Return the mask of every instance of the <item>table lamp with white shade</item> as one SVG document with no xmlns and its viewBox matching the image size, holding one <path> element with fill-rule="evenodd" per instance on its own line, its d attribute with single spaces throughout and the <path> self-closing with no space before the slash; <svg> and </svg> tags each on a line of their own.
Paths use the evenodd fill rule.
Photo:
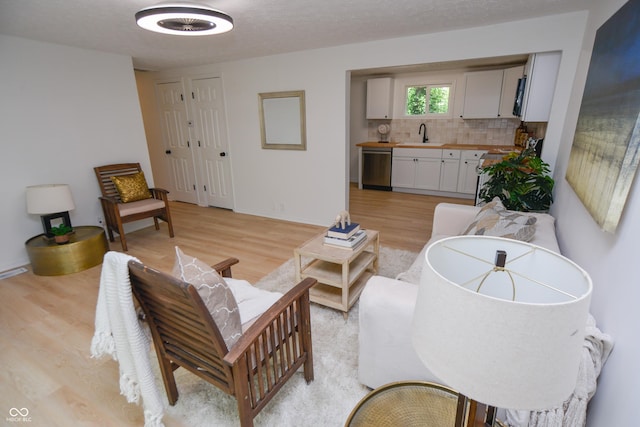
<svg viewBox="0 0 640 427">
<path fill-rule="evenodd" d="M 457 236 L 437 241 L 427 248 L 415 310 L 412 337 L 414 348 L 425 366 L 447 385 L 475 401 L 494 407 L 529 410 L 546 409 L 562 403 L 570 396 L 576 385 L 592 288 L 591 279 L 584 270 L 563 256 L 538 246 L 516 240 L 483 236 Z"/>
<path fill-rule="evenodd" d="M 57 219 L 63 224 L 71 228 L 71 223 L 69 215 L 69 211 L 75 209 L 75 206 L 69 185 L 65 184 L 44 184 L 40 185 L 28 186 L 26 189 L 27 213 L 40 215 L 45 235 L 48 237 L 54 236 L 51 232 L 52 222 Z"/>
</svg>

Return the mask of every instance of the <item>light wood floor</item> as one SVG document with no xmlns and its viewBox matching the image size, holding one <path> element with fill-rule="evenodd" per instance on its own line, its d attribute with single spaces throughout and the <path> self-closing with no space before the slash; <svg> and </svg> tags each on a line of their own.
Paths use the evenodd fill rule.
<svg viewBox="0 0 640 427">
<path fill-rule="evenodd" d="M 94 329 L 94 317 L 101 266 L 66 276 L 51 277 L 37 276 L 29 272 L 0 281 L 0 396 L 0 420 L 4 421 L 11 408 L 28 408 L 31 426 L 142 426 L 143 420 L 141 408 L 127 402 L 118 392 L 118 363 L 106 358 L 96 360 L 89 357 L 89 348 Z M 126 235 L 130 253 L 149 265 L 169 272 L 173 266 L 174 246 L 179 245 L 186 253 L 194 255 L 211 264 L 230 256 L 238 257 L 241 261 L 233 270 L 234 276 L 255 282 L 293 256 L 294 248 L 321 231 L 323 227 L 294 223 L 235 213 L 227 210 L 200 207 L 174 201 L 171 206 L 176 238 L 169 239 L 165 224 L 158 233 L 151 227 Z M 350 197 L 351 219 L 366 228 L 380 230 L 382 246 L 419 251 L 430 237 L 434 206 L 441 201 L 469 204 L 473 201 L 358 189 L 352 186 Z M 165 417 L 167 427 L 182 425 L 180 421 Z M 112 250 L 121 250 L 118 240 L 110 245 Z"/>
</svg>

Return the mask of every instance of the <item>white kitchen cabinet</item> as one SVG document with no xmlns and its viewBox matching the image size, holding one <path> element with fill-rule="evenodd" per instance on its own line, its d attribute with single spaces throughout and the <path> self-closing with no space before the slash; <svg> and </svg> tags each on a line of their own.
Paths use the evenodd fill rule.
<svg viewBox="0 0 640 427">
<path fill-rule="evenodd" d="M 462 118 L 467 119 L 476 119 L 497 118 L 500 106 L 502 85 L 503 83 L 503 69 L 491 70 L 465 73 L 465 91 Z"/>
<path fill-rule="evenodd" d="M 441 170 L 440 159 L 426 158 L 418 158 L 416 162 L 415 188 L 427 190 L 438 190 L 440 182 L 440 172 Z"/>
<path fill-rule="evenodd" d="M 394 148 L 392 166 L 392 186 L 396 191 L 413 192 L 419 194 L 440 194 L 447 193 L 455 198 L 457 193 L 461 198 L 468 198 L 476 193 L 477 175 L 476 169 L 481 157 L 487 152 L 486 150 L 399 148 Z"/>
<path fill-rule="evenodd" d="M 404 157 L 400 157 L 394 154 L 392 161 L 392 187 L 407 188 L 414 188 L 415 184 L 415 178 L 416 158 Z"/>
<path fill-rule="evenodd" d="M 460 150 L 449 150 L 443 149 L 442 154 L 440 172 L 439 186 L 438 188 L 440 191 L 455 192 L 457 191 L 457 187 L 459 171 L 459 162 L 461 153 Z"/>
<path fill-rule="evenodd" d="M 513 110 L 516 93 L 517 92 L 518 80 L 524 76 L 524 66 L 518 66 L 516 67 L 512 67 L 504 70 L 501 94 L 499 113 L 500 118 L 517 118 L 517 116 L 513 115 Z"/>
<path fill-rule="evenodd" d="M 480 157 L 487 152 L 483 150 L 463 150 L 461 154 L 459 167 L 457 187 L 457 192 L 467 194 L 475 194 L 476 190 L 477 180 L 478 175 L 476 169 L 479 163 Z"/>
<path fill-rule="evenodd" d="M 368 79 L 367 84 L 366 115 L 367 119 L 392 119 L 393 93 L 393 80 L 389 77 L 384 78 Z"/>
<path fill-rule="evenodd" d="M 561 52 L 544 52 L 530 55 L 529 60 L 525 66 L 526 82 L 525 91 L 523 100 L 522 121 L 529 122 L 548 122 L 560 64 L 561 56 Z"/>
<path fill-rule="evenodd" d="M 403 188 L 409 188 L 425 190 L 439 190 L 442 150 L 438 149 L 418 149 L 402 148 L 393 150 L 392 171 L 392 187 Z"/>
</svg>

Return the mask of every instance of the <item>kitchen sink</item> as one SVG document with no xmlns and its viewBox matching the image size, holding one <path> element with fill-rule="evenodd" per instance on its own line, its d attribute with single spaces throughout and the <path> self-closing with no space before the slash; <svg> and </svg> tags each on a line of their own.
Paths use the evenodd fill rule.
<svg viewBox="0 0 640 427">
<path fill-rule="evenodd" d="M 428 146 L 432 147 L 436 147 L 444 145 L 444 143 L 440 142 L 430 142 L 426 143 L 414 142 L 399 142 L 401 143 L 397 143 L 397 145 L 404 146 L 426 147 Z"/>
</svg>

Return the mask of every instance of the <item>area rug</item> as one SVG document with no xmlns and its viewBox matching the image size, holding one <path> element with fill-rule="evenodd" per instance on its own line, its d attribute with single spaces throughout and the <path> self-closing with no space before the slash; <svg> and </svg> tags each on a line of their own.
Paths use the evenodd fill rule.
<svg viewBox="0 0 640 427">
<path fill-rule="evenodd" d="M 286 426 L 343 426 L 352 409 L 369 390 L 357 380 L 358 340 L 358 302 L 352 307 L 345 321 L 342 312 L 311 303 L 312 338 L 315 380 L 308 385 L 301 372 L 296 373 L 256 417 L 253 421 L 257 427 Z M 175 372 L 179 395 L 178 402 L 172 407 L 167 404 L 165 422 L 169 425 L 174 420 L 185 426 L 197 427 L 204 426 L 239 426 L 236 400 L 208 383 L 181 369 Z M 393 277 L 407 269 L 416 258 L 417 253 L 390 248 L 380 247 L 379 275 Z M 254 285 L 260 288 L 285 292 L 294 285 L 295 277 L 293 257 Z"/>
</svg>

